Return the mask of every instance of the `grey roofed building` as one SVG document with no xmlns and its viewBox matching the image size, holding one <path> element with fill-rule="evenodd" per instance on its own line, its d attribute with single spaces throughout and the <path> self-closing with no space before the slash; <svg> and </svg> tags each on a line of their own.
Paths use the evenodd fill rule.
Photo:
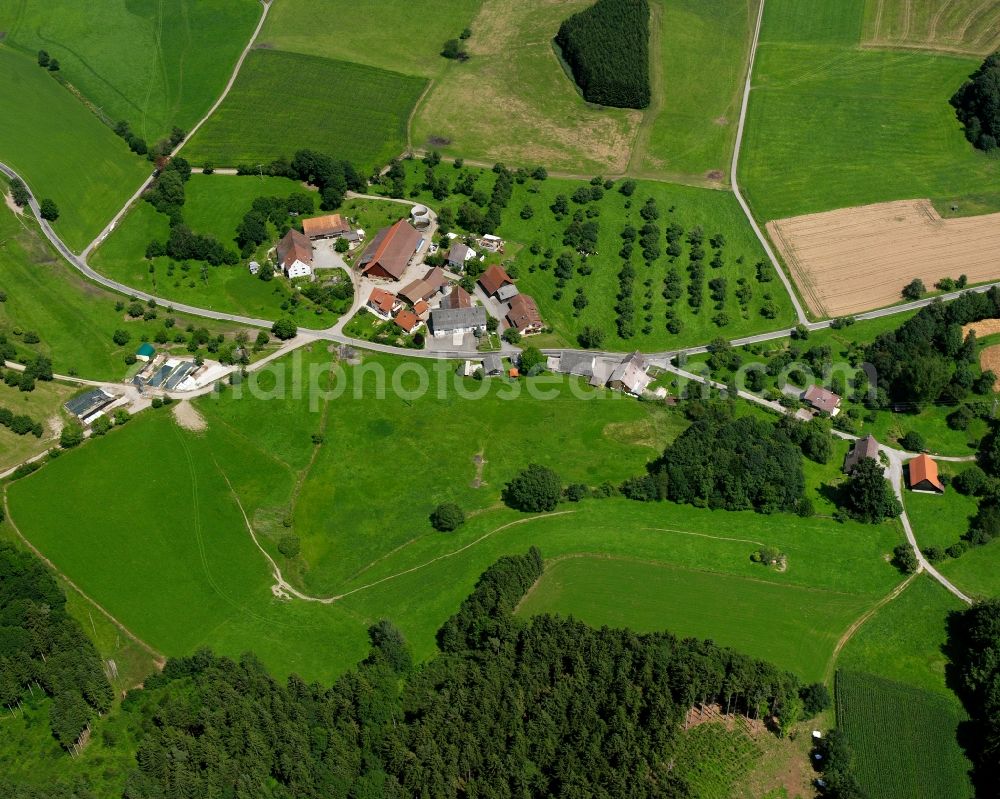
<svg viewBox="0 0 1000 799">
<path fill-rule="evenodd" d="M 595 358 L 594 360 L 589 382 L 592 387 L 604 387 L 608 382 L 615 368 L 612 362 L 605 359 Z"/>
<path fill-rule="evenodd" d="M 115 395 L 111 394 L 100 388 L 96 388 L 70 400 L 64 404 L 64 408 L 70 413 L 83 420 L 106 407 L 118 399 Z"/>
<path fill-rule="evenodd" d="M 481 305 L 469 308 L 438 308 L 431 311 L 431 327 L 435 335 L 441 335 L 461 331 L 465 332 L 477 329 L 486 329 L 487 317 L 486 309 Z"/>
<path fill-rule="evenodd" d="M 463 243 L 455 243 L 450 248 L 447 261 L 450 267 L 452 266 L 464 268 L 465 262 L 468 260 L 471 249 Z"/>
<path fill-rule="evenodd" d="M 594 368 L 595 356 L 587 352 L 573 351 L 565 351 L 560 354 L 558 370 L 563 373 L 572 374 L 584 377 L 591 377 L 594 372 Z"/>
<path fill-rule="evenodd" d="M 848 454 L 845 459 L 844 466 L 844 472 L 850 474 L 854 469 L 863 459 L 868 458 L 879 460 L 879 445 L 877 441 L 871 434 L 857 440 Z"/>
<path fill-rule="evenodd" d="M 482 360 L 482 366 L 484 374 L 488 376 L 495 375 L 499 375 L 503 373 L 503 365 L 500 356 L 494 353 L 485 354 Z"/>
<path fill-rule="evenodd" d="M 147 385 L 153 388 L 157 388 L 160 387 L 172 371 L 174 367 L 163 365 L 159 369 L 148 381 Z"/>
<path fill-rule="evenodd" d="M 497 290 L 496 295 L 497 299 L 501 301 L 506 301 L 518 295 L 519 292 L 516 286 L 512 284 L 507 284 L 502 286 Z"/>
<path fill-rule="evenodd" d="M 194 371 L 198 368 L 193 361 L 188 361 L 182 363 L 176 367 L 172 373 L 168 378 L 164 387 L 167 390 L 172 390 L 177 386 Z"/>
<path fill-rule="evenodd" d="M 646 360 L 640 352 L 636 351 L 623 360 L 613 371 L 608 380 L 609 386 L 638 396 L 643 393 L 651 381 L 646 371 L 648 367 Z"/>
</svg>

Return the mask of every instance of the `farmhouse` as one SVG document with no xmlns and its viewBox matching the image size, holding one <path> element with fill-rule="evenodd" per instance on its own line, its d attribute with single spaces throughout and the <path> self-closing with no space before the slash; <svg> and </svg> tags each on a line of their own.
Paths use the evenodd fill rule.
<svg viewBox="0 0 1000 799">
<path fill-rule="evenodd" d="M 518 294 L 511 299 L 506 316 L 506 320 L 509 326 L 523 335 L 538 333 L 543 329 L 542 319 L 536 303 L 533 298 L 528 295 Z"/>
<path fill-rule="evenodd" d="M 408 334 L 412 333 L 424 323 L 409 309 L 403 309 L 398 312 L 393 320 L 397 326 L 404 330 Z"/>
<path fill-rule="evenodd" d="M 863 438 L 856 441 L 851 449 L 845 459 L 843 470 L 846 474 L 851 474 L 855 467 L 865 458 L 870 458 L 877 461 L 879 458 L 879 446 L 877 441 L 872 435 L 868 435 Z"/>
<path fill-rule="evenodd" d="M 149 342 L 144 342 L 137 350 L 135 354 L 136 359 L 145 362 L 149 362 L 155 355 L 155 349 Z"/>
<path fill-rule="evenodd" d="M 470 308 L 473 304 L 471 295 L 460 286 L 456 284 L 449 293 L 442 298 L 439 304 L 439 308 Z"/>
<path fill-rule="evenodd" d="M 339 214 L 331 214 L 302 220 L 304 234 L 311 240 L 330 238 L 338 238 L 351 231 L 350 224 Z"/>
<path fill-rule="evenodd" d="M 311 276 L 312 272 L 313 250 L 312 244 L 308 237 L 294 229 L 290 229 L 282 238 L 277 245 L 277 257 L 280 268 L 288 278 Z"/>
<path fill-rule="evenodd" d="M 423 277 L 405 286 L 398 294 L 413 305 L 421 301 L 426 301 L 445 288 L 448 283 L 444 270 L 439 267 L 433 267 L 427 271 Z"/>
<path fill-rule="evenodd" d="M 609 387 L 637 396 L 645 392 L 652 379 L 647 373 L 647 362 L 640 352 L 636 351 L 621 362 L 611 374 L 608 380 Z"/>
<path fill-rule="evenodd" d="M 405 220 L 400 220 L 391 226 L 380 230 L 360 258 L 358 266 L 365 276 L 394 280 L 400 280 L 414 254 L 423 240 L 420 233 Z"/>
<path fill-rule="evenodd" d="M 937 465 L 927 454 L 920 454 L 909 462 L 909 486 L 911 490 L 917 492 L 942 494 L 945 489 L 939 478 Z"/>
<path fill-rule="evenodd" d="M 487 320 L 487 314 L 485 308 L 481 306 L 466 308 L 442 308 L 434 309 L 431 313 L 431 327 L 435 337 L 440 337 L 457 333 L 465 333 L 486 330 Z"/>
<path fill-rule="evenodd" d="M 814 384 L 808 387 L 801 397 L 817 411 L 834 416 L 839 412 L 841 400 L 840 396 L 828 390 Z"/>
<path fill-rule="evenodd" d="M 402 306 L 397 297 L 391 293 L 375 286 L 372 291 L 367 302 L 366 306 L 371 312 L 380 317 L 387 320 L 391 318 L 393 313 L 399 310 Z"/>
<path fill-rule="evenodd" d="M 448 254 L 447 263 L 450 268 L 457 270 L 464 270 L 466 261 L 474 258 L 476 254 L 474 250 L 461 242 L 456 242 L 451 247 Z"/>
<path fill-rule="evenodd" d="M 485 270 L 478 280 L 479 285 L 488 296 L 498 296 L 498 293 L 505 287 L 513 287 L 514 285 L 512 280 L 503 268 L 494 264 Z"/>
</svg>

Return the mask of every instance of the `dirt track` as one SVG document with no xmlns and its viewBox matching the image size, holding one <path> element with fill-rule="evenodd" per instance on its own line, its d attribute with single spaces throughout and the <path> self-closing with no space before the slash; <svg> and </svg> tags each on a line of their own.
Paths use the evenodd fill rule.
<svg viewBox="0 0 1000 799">
<path fill-rule="evenodd" d="M 908 200 L 857 207 L 769 222 L 766 227 L 785 259 L 804 299 L 817 316 L 837 316 L 876 309 L 901 301 L 901 289 L 914 278 L 920 278 L 930 290 L 940 278 L 966 274 L 971 285 L 1000 277 L 1000 214 L 943 220 L 928 200 Z"/>
</svg>

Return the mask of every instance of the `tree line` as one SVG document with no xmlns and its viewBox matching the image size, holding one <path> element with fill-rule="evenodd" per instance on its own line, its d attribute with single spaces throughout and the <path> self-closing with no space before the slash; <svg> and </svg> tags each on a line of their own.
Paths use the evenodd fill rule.
<svg viewBox="0 0 1000 799">
<path fill-rule="evenodd" d="M 590 102 L 608 106 L 643 109 L 649 105 L 651 95 L 649 69 L 649 24 L 650 10 L 647 0 L 599 0 L 594 5 L 570 17 L 562 23 L 555 40 L 585 99 Z"/>
<path fill-rule="evenodd" d="M 792 674 L 707 641 L 678 638 L 666 632 L 639 635 L 627 630 L 589 627 L 574 620 L 545 615 L 523 620 L 512 611 L 543 570 L 542 556 L 535 548 L 523 555 L 503 557 L 481 575 L 471 594 L 439 631 L 440 654 L 418 668 L 401 633 L 384 619 L 369 628 L 370 651 L 363 661 L 328 687 L 292 676 L 281 684 L 251 654 L 234 661 L 202 650 L 189 657 L 173 659 L 123 701 L 128 743 L 136 745 L 134 769 L 126 776 L 125 798 L 160 799 L 179 796 L 223 796 L 286 799 L 581 796 L 680 799 L 693 795 L 683 776 L 671 768 L 671 757 L 688 710 L 695 704 L 716 703 L 727 711 L 762 719 L 781 735 L 799 718 L 821 711 L 830 698 L 816 686 L 803 687 Z M 32 791 L 5 785 L 7 795 L 33 797 Z M 52 796 L 81 796 L 55 785 Z"/>
</svg>

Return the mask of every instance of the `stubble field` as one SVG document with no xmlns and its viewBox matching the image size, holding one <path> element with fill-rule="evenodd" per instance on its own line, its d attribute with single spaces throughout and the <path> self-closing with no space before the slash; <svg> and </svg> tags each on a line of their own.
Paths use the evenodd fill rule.
<svg viewBox="0 0 1000 799">
<path fill-rule="evenodd" d="M 767 226 L 811 311 L 818 316 L 840 316 L 874 309 L 901 301 L 901 288 L 917 277 L 930 289 L 939 279 L 966 274 L 970 285 L 1000 278 L 1000 214 L 943 220 L 928 200 L 914 200 L 877 204 L 772 221 Z"/>
</svg>

